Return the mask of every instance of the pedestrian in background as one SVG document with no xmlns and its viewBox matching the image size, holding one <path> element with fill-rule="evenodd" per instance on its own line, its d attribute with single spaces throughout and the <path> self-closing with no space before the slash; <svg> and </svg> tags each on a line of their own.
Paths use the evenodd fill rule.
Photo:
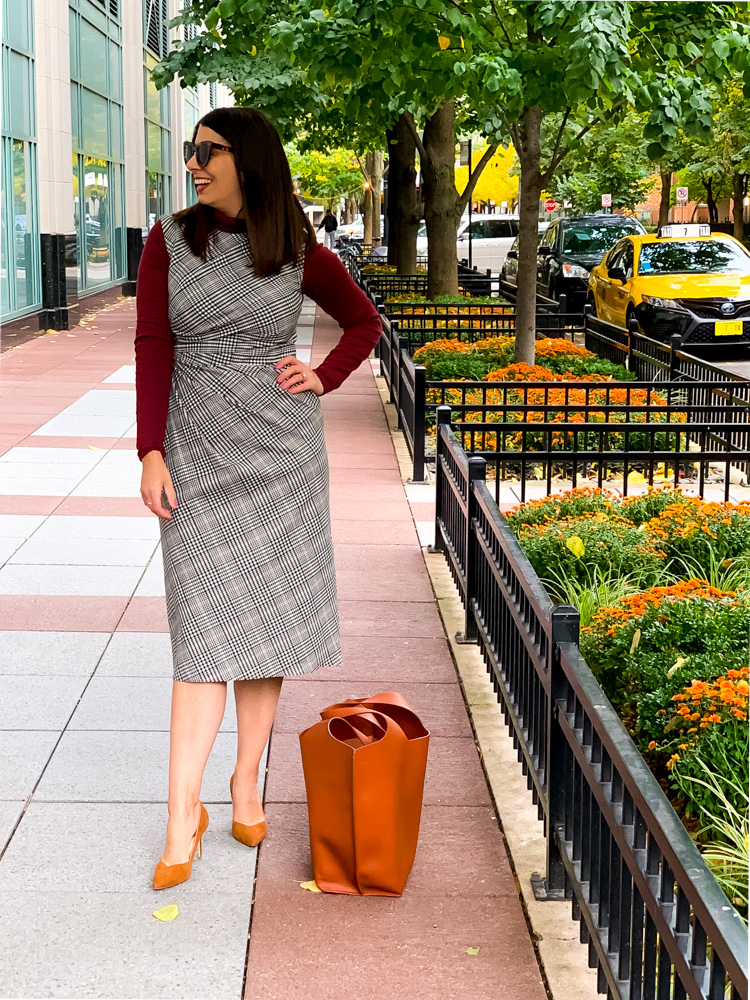
<svg viewBox="0 0 750 1000">
<path fill-rule="evenodd" d="M 142 463 L 142 501 L 160 518 L 166 599 L 173 661 L 168 814 L 165 849 L 153 875 L 154 888 L 166 888 L 187 880 L 209 820 L 199 796 L 205 765 L 223 718 L 228 682 L 234 682 L 237 722 L 237 761 L 230 785 L 233 808 L 232 834 L 242 843 L 254 847 L 267 832 L 258 785 L 260 760 L 272 726 L 283 678 L 342 663 L 329 503 L 329 473 L 319 396 L 337 388 L 367 356 L 380 335 L 380 318 L 368 298 L 355 284 L 336 255 L 318 245 L 316 235 L 297 200 L 283 146 L 270 121 L 253 108 L 216 108 L 201 119 L 183 153 L 197 190 L 198 204 L 158 220 L 149 234 L 138 270 L 136 338 L 137 450 Z M 343 327 L 342 339 L 315 370 L 295 357 L 295 339 L 304 294 L 311 298 Z"/>
<path fill-rule="evenodd" d="M 336 236 L 336 232 L 338 228 L 338 222 L 336 217 L 329 208 L 325 214 L 323 219 L 318 227 L 318 231 L 325 226 L 324 237 L 324 245 L 333 251 Z"/>
</svg>

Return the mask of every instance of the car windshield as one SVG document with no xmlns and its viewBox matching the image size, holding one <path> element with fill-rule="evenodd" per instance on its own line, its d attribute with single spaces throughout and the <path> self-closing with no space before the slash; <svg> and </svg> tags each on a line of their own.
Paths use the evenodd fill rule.
<svg viewBox="0 0 750 1000">
<path fill-rule="evenodd" d="M 563 253 L 601 254 L 602 255 L 624 236 L 642 231 L 630 225 L 607 225 L 585 224 L 563 228 Z"/>
<path fill-rule="evenodd" d="M 723 240 L 693 240 L 689 241 L 673 241 L 662 243 L 651 243 L 643 245 L 640 252 L 639 271 L 642 275 L 728 272 L 750 275 L 750 255 L 746 254 L 740 247 Z"/>
</svg>

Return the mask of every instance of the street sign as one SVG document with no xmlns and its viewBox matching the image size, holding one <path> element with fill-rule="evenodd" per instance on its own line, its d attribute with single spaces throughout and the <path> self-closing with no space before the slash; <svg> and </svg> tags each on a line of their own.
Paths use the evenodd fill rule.
<svg viewBox="0 0 750 1000">
<path fill-rule="evenodd" d="M 471 141 L 460 141 L 460 153 L 459 164 L 462 166 L 467 166 L 470 164 L 471 150 Z"/>
<path fill-rule="evenodd" d="M 565 209 L 572 208 L 572 202 L 569 200 L 564 200 L 563 207 Z"/>
<path fill-rule="evenodd" d="M 612 197 L 611 193 L 601 194 L 601 202 L 602 208 L 611 208 L 612 204 Z"/>
<path fill-rule="evenodd" d="M 688 186 L 680 186 L 676 188 L 676 198 L 677 202 L 687 203 L 688 199 Z"/>
<path fill-rule="evenodd" d="M 557 206 L 556 200 L 549 198 L 544 202 L 544 207 L 547 212 L 553 212 Z"/>
</svg>

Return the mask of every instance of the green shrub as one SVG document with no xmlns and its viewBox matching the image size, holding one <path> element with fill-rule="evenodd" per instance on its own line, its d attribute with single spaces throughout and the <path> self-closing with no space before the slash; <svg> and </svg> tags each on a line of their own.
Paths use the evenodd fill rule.
<svg viewBox="0 0 750 1000">
<path fill-rule="evenodd" d="M 569 373 L 577 377 L 594 374 L 600 375 L 616 381 L 635 381 L 635 374 L 629 371 L 623 366 L 602 358 L 594 357 L 587 357 L 559 355 L 555 357 L 550 357 L 543 360 L 544 366 L 554 372 L 562 374 Z"/>
<path fill-rule="evenodd" d="M 533 525 L 522 525 L 519 534 L 520 544 L 538 575 L 547 579 L 566 577 L 583 585 L 589 585 L 595 569 L 601 581 L 627 576 L 635 586 L 648 587 L 664 578 L 664 556 L 643 533 L 623 519 L 604 513 L 581 515 Z"/>
<path fill-rule="evenodd" d="M 588 487 L 581 487 L 565 493 L 551 495 L 540 500 L 530 501 L 519 506 L 505 516 L 512 529 L 517 533 L 524 524 L 540 524 L 546 521 L 579 516 L 594 512 L 617 512 L 618 497 L 613 493 Z"/>
<path fill-rule="evenodd" d="M 481 380 L 487 373 L 489 369 L 487 361 L 478 353 L 457 353 L 435 353 L 423 362 L 425 366 L 427 379 L 433 381 L 447 381 L 459 379 Z"/>
<path fill-rule="evenodd" d="M 693 580 L 666 587 L 660 587 L 621 599 L 615 607 L 603 608 L 594 616 L 590 627 L 581 632 L 581 652 L 611 701 L 644 752 L 652 742 L 661 742 L 665 734 L 665 722 L 673 697 L 693 681 L 711 681 L 729 670 L 738 670 L 747 664 L 750 623 L 750 600 L 716 591 L 703 581 Z"/>
</svg>

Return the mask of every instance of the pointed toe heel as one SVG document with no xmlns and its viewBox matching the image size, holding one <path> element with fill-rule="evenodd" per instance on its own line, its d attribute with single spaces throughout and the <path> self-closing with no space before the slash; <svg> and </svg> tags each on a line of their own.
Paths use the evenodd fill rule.
<svg viewBox="0 0 750 1000">
<path fill-rule="evenodd" d="M 197 849 L 199 858 L 202 858 L 202 838 L 209 824 L 209 815 L 201 802 L 199 823 L 188 861 L 172 865 L 167 865 L 161 860 L 157 863 L 153 877 L 153 889 L 159 890 L 173 887 L 188 880 L 191 875 L 194 856 Z"/>
<path fill-rule="evenodd" d="M 267 831 L 267 822 L 264 820 L 254 824 L 243 824 L 232 821 L 232 835 L 234 839 L 246 846 L 253 848 L 259 845 L 266 835 Z M 230 796 L 233 802 L 233 793 L 234 773 L 230 779 Z"/>
</svg>

